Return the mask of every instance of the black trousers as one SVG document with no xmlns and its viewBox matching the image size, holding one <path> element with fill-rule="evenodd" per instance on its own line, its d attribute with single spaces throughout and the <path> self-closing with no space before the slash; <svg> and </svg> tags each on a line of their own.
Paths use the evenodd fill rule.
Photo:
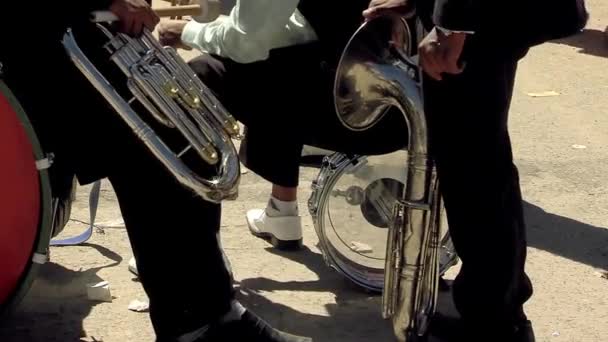
<svg viewBox="0 0 608 342">
<path fill-rule="evenodd" d="M 3 78 L 22 104 L 30 117 L 46 151 L 55 153 L 55 164 L 49 169 L 55 185 L 66 179 L 71 180 L 76 174 L 83 185 L 102 177 L 107 177 L 113 186 L 118 199 L 138 268 L 142 284 L 150 300 L 150 315 L 159 342 L 174 341 L 182 334 L 198 329 L 229 311 L 231 302 L 234 297 L 231 275 L 219 243 L 220 206 L 204 201 L 176 182 L 172 176 L 149 152 L 99 94 L 66 57 L 58 39 L 55 44 L 49 42 L 41 51 L 38 45 L 32 46 L 25 44 L 4 52 L 16 51 L 16 55 L 6 55 L 2 58 L 5 73 Z M 120 89 L 126 84 L 124 78 L 109 79 Z M 92 36 L 84 35 L 79 42 L 95 44 Z M 169 140 L 175 139 L 168 130 L 161 134 Z M 39 51 L 44 52 L 44 62 L 40 58 Z"/>
<path fill-rule="evenodd" d="M 480 329 L 495 332 L 525 318 L 523 304 L 532 296 L 532 284 L 525 273 L 526 245 L 526 230 L 524 222 L 518 172 L 514 164 L 508 128 L 508 115 L 518 61 L 526 51 L 511 51 L 496 53 L 483 48 L 483 42 L 473 42 L 468 46 L 465 72 L 456 76 L 446 76 L 442 82 L 424 79 L 425 111 L 429 119 L 432 153 L 436 161 L 441 189 L 444 197 L 450 232 L 457 252 L 462 261 L 462 268 L 455 281 L 453 291 L 455 303 L 463 318 Z"/>
<path fill-rule="evenodd" d="M 319 46 L 314 43 L 272 51 L 268 60 L 247 64 L 240 64 L 221 57 L 204 55 L 188 63 L 216 94 L 234 116 L 246 126 L 246 137 L 241 146 L 240 155 L 244 165 L 271 183 L 287 187 L 294 187 L 298 185 L 301 152 L 305 144 L 345 153 L 372 155 L 389 153 L 405 147 L 407 140 L 405 121 L 399 113 L 388 113 L 386 119 L 370 130 L 363 132 L 351 131 L 342 125 L 335 111 L 333 99 L 334 71 L 323 61 Z"/>
</svg>

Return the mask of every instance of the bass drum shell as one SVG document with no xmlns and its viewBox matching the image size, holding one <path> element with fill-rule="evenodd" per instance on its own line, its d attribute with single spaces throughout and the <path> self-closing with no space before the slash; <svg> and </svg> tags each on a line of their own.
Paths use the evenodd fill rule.
<svg viewBox="0 0 608 342">
<path fill-rule="evenodd" d="M 323 255 L 327 264 L 361 287 L 376 292 L 383 292 L 385 262 L 389 224 L 392 220 L 394 204 L 401 198 L 401 191 L 406 183 L 407 171 L 407 150 L 400 151 L 378 156 L 348 156 L 340 153 L 336 153 L 326 158 L 316 180 L 313 183 L 313 190 L 308 204 Z M 443 239 L 440 255 L 440 274 L 453 264 L 453 249 L 447 230 L 447 221 L 442 213 L 441 235 Z"/>
<path fill-rule="evenodd" d="M 38 170 L 36 161 L 43 160 L 44 156 L 35 132 L 22 107 L 4 82 L 0 79 L 0 157 L 1 161 L 0 180 L 0 270 L 0 315 L 8 313 L 18 304 L 30 288 L 38 270 L 39 265 L 45 263 L 48 257 L 47 252 L 52 232 L 52 201 L 48 174 L 46 170 Z"/>
</svg>

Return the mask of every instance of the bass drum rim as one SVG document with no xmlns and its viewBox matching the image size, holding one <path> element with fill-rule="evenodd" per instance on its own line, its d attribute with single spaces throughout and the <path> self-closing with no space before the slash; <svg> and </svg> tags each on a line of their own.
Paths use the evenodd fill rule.
<svg viewBox="0 0 608 342">
<path fill-rule="evenodd" d="M 36 240 L 32 244 L 33 247 L 30 253 L 30 258 L 20 278 L 12 292 L 4 302 L 0 303 L 0 317 L 6 316 L 16 308 L 21 302 L 30 289 L 38 273 L 40 266 L 46 262 L 48 257 L 48 252 L 52 231 L 53 212 L 52 207 L 52 197 L 50 181 L 47 169 L 39 169 L 38 173 L 40 192 L 40 209 Z M 42 160 L 46 158 L 35 130 L 24 109 L 4 80 L 0 79 L 0 96 L 4 96 L 16 114 L 31 145 L 35 160 Z"/>
<path fill-rule="evenodd" d="M 354 262 L 343 255 L 338 249 L 330 245 L 325 231 L 332 228 L 326 226 L 324 221 L 329 207 L 329 194 L 341 178 L 345 171 L 350 165 L 354 165 L 370 157 L 380 157 L 378 156 L 371 156 L 357 155 L 349 156 L 342 153 L 336 152 L 325 158 L 313 184 L 313 190 L 308 201 L 309 211 L 313 219 L 313 225 L 319 241 L 319 246 L 326 264 L 343 276 L 357 285 L 369 291 L 380 293 L 384 291 L 384 268 L 382 271 Z M 344 268 L 349 266 L 346 264 L 353 264 L 358 274 L 368 271 L 370 271 L 375 278 L 378 277 L 382 281 L 375 286 L 373 281 L 364 281 L 351 274 L 349 270 Z M 450 236 L 445 226 L 439 228 L 446 233 L 442 233 L 442 239 L 439 253 L 441 258 L 444 247 L 453 248 Z M 439 275 L 443 275 L 453 264 L 448 262 L 443 268 L 441 264 L 439 266 L 440 271 Z M 440 215 L 445 216 L 445 209 L 441 208 Z M 341 255 L 343 260 L 335 256 Z M 387 155 L 393 154 L 400 151 L 396 151 Z"/>
</svg>

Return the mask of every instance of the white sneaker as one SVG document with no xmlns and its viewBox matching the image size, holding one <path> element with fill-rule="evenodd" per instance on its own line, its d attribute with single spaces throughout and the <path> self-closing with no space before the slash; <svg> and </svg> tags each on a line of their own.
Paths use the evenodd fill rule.
<svg viewBox="0 0 608 342">
<path fill-rule="evenodd" d="M 139 276 L 138 272 L 137 267 L 136 261 L 134 257 L 132 257 L 129 261 L 128 266 L 128 270 L 132 273 L 137 276 Z"/>
<path fill-rule="evenodd" d="M 303 239 L 302 236 L 301 216 L 267 216 L 265 210 L 261 209 L 254 209 L 247 212 L 247 222 L 250 230 L 253 235 L 268 241 L 276 248 L 280 250 L 296 250 L 301 248 Z"/>
</svg>

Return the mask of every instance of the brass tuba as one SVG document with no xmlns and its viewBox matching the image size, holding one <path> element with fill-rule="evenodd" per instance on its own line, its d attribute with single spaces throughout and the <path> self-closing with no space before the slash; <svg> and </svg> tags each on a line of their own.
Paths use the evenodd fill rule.
<svg viewBox="0 0 608 342">
<path fill-rule="evenodd" d="M 429 320 L 435 311 L 438 295 L 441 199 L 438 189 L 438 182 L 434 164 L 428 153 L 429 141 L 426 117 L 423 108 L 420 71 L 413 56 L 413 29 L 404 18 L 390 16 L 383 16 L 364 23 L 353 36 L 344 51 L 339 64 L 334 87 L 335 107 L 341 122 L 350 130 L 365 130 L 380 121 L 390 107 L 396 107 L 404 115 L 408 130 L 403 136 L 408 139 L 407 182 L 394 209 L 392 225 L 389 229 L 385 266 L 385 276 L 382 305 L 383 317 L 392 319 L 395 334 L 400 341 L 413 341 L 426 335 Z"/>
<path fill-rule="evenodd" d="M 240 178 L 240 165 L 238 155 L 231 139 L 240 139 L 240 128 L 237 122 L 172 47 L 161 47 L 157 39 L 147 30 L 137 39 L 121 33 L 114 33 L 106 23 L 118 20 L 111 12 L 95 12 L 95 25 L 108 40 L 104 46 L 108 58 L 126 77 L 127 92 L 119 90 L 124 84 L 112 86 L 110 82 L 85 54 L 79 45 L 72 29 L 68 29 L 63 38 L 62 43 L 71 60 L 154 155 L 179 182 L 206 200 L 216 203 L 237 198 Z M 161 128 L 175 129 L 183 139 L 180 143 L 172 139 L 164 139 L 144 120 L 152 117 Z M 201 165 L 186 165 L 186 154 L 195 154 L 197 160 L 213 168 L 217 172 L 207 177 L 198 173 Z M 145 108 L 145 113 L 138 112 L 131 106 L 135 100 Z"/>
</svg>

